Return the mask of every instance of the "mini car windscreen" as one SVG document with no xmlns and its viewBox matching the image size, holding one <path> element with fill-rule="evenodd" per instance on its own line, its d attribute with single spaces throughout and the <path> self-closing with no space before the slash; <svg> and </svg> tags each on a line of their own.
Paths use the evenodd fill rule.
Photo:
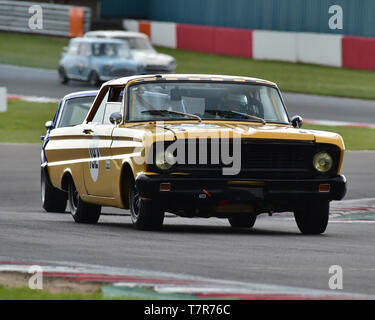
<svg viewBox="0 0 375 320">
<path fill-rule="evenodd" d="M 118 39 L 126 40 L 129 45 L 131 50 L 139 50 L 150 51 L 154 52 L 154 49 L 150 43 L 148 39 L 137 37 L 118 37 Z"/>
<path fill-rule="evenodd" d="M 125 41 L 124 43 L 96 43 L 92 44 L 92 55 L 98 57 L 114 57 L 130 59 L 132 56 L 128 45 Z"/>
<path fill-rule="evenodd" d="M 73 98 L 66 100 L 62 110 L 62 114 L 60 116 L 57 127 L 63 127 L 74 126 L 83 123 L 83 122 L 87 115 L 96 96 L 88 96 L 86 97 L 81 97 Z"/>
<path fill-rule="evenodd" d="M 267 122 L 282 123 L 288 123 L 289 120 L 280 96 L 278 90 L 273 87 L 264 85 L 223 83 L 213 82 L 156 82 L 153 83 L 134 85 L 129 88 L 129 99 L 127 117 L 127 121 L 154 121 L 181 120 L 192 119 L 191 115 L 199 116 L 203 120 L 235 120 L 252 122 L 263 119 Z M 188 115 L 180 114 L 184 113 Z"/>
</svg>

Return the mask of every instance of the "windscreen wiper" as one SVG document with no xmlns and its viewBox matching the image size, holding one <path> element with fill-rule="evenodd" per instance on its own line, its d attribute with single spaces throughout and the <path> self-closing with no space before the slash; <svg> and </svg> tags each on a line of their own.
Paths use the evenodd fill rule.
<svg viewBox="0 0 375 320">
<path fill-rule="evenodd" d="M 181 112 L 169 110 L 163 109 L 161 110 L 147 110 L 140 112 L 143 113 L 147 113 L 152 115 L 161 114 L 174 114 L 181 115 L 193 118 L 199 121 L 200 122 L 202 122 L 202 120 L 199 116 L 192 114 Z"/>
<path fill-rule="evenodd" d="M 259 117 L 251 115 L 244 113 L 231 110 L 221 110 L 211 109 L 209 110 L 205 110 L 205 112 L 210 113 L 219 113 L 227 115 L 230 114 L 234 115 L 232 114 L 240 115 L 247 118 L 259 121 L 260 122 L 264 125 L 266 124 L 266 121 L 263 119 Z"/>
</svg>

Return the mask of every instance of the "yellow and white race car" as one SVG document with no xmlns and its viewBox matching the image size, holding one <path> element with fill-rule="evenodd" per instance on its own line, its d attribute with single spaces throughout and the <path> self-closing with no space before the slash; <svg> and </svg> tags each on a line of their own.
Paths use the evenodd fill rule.
<svg viewBox="0 0 375 320">
<path fill-rule="evenodd" d="M 340 174 L 345 149 L 343 139 L 335 133 L 307 130 L 301 129 L 302 117 L 296 116 L 290 119 L 278 88 L 274 83 L 259 79 L 245 77 L 210 75 L 141 75 L 112 80 L 103 84 L 83 124 L 51 130 L 45 152 L 47 160 L 46 168 L 52 186 L 67 192 L 70 210 L 75 221 L 81 223 L 96 223 L 99 219 L 102 205 L 130 209 L 133 224 L 139 229 L 146 230 L 162 228 L 165 212 L 187 217 L 214 217 L 227 218 L 231 226 L 249 228 L 254 225 L 257 214 L 290 211 L 294 212 L 297 224 L 302 233 L 317 234 L 325 232 L 328 221 L 330 200 L 342 200 L 346 191 L 346 178 Z"/>
</svg>

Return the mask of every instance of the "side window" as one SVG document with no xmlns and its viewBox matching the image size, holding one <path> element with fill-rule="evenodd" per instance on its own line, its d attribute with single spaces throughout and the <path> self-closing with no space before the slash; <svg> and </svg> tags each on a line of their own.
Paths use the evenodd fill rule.
<svg viewBox="0 0 375 320">
<path fill-rule="evenodd" d="M 94 123 L 103 123 L 104 113 L 105 113 L 106 103 L 108 102 L 109 90 L 106 95 L 104 97 L 100 104 L 100 105 L 97 110 L 96 113 L 91 122 Z"/>
<path fill-rule="evenodd" d="M 103 122 L 103 124 L 111 124 L 109 120 L 110 117 L 112 113 L 119 112 L 121 113 L 121 109 L 122 103 L 120 102 L 107 102 L 106 105 L 104 117 Z"/>
<path fill-rule="evenodd" d="M 123 98 L 124 88 L 122 87 L 111 87 L 106 94 L 100 104 L 94 117 L 91 122 L 94 123 L 111 124 L 109 120 L 111 113 L 118 112 L 122 113 Z"/>
<path fill-rule="evenodd" d="M 122 105 L 124 89 L 123 87 L 111 87 L 109 91 L 108 101 L 106 105 L 103 122 L 105 124 L 110 124 L 110 123 L 109 119 L 111 114 L 115 112 L 118 112 L 122 113 Z"/>
<path fill-rule="evenodd" d="M 90 48 L 88 44 L 86 43 L 81 43 L 79 46 L 78 53 L 79 55 L 84 56 L 89 56 L 90 54 Z"/>
<path fill-rule="evenodd" d="M 80 124 L 82 124 L 96 96 L 89 96 L 87 97 L 81 97 L 73 98 L 66 100 L 62 110 L 59 122 L 57 127 L 61 127 L 74 126 Z"/>
<path fill-rule="evenodd" d="M 122 87 L 112 87 L 111 89 L 110 87 L 109 93 L 108 102 L 122 102 L 123 95 L 124 91 L 124 88 Z"/>
</svg>

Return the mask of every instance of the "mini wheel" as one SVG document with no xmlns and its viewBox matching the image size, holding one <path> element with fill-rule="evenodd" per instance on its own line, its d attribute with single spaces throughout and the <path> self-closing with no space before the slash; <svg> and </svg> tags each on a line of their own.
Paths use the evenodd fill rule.
<svg viewBox="0 0 375 320">
<path fill-rule="evenodd" d="M 88 81 L 91 86 L 98 86 L 100 84 L 100 80 L 99 76 L 96 71 L 92 71 L 90 74 Z"/>
<path fill-rule="evenodd" d="M 69 78 L 67 76 L 65 69 L 62 67 L 60 67 L 58 71 L 59 82 L 62 84 L 67 84 L 69 82 Z"/>
</svg>

